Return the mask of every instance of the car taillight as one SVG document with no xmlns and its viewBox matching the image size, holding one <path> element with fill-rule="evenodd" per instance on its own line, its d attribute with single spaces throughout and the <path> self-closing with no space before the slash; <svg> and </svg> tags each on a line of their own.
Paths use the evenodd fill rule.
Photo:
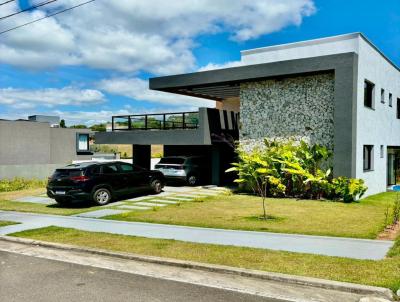
<svg viewBox="0 0 400 302">
<path fill-rule="evenodd" d="M 73 176 L 75 177 L 70 177 L 70 181 L 71 180 L 78 182 L 84 182 L 89 180 L 90 178 L 86 176 Z"/>
</svg>

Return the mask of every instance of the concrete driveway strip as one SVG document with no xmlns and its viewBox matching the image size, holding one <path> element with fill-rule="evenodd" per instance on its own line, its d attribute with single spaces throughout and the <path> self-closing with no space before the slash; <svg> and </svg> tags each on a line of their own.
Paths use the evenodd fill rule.
<svg viewBox="0 0 400 302">
<path fill-rule="evenodd" d="M 51 225 L 94 232 L 102 232 L 151 238 L 171 239 L 189 242 L 257 248 L 333 256 L 361 259 L 378 260 L 383 259 L 388 251 L 393 246 L 393 241 L 385 241 L 317 236 L 301 235 L 232 230 L 192 227 L 134 222 L 128 222 L 80 217 L 62 216 L 27 213 L 0 211 L 0 220 L 13 221 L 36 227 L 50 226 Z M 2 235 L 10 234 L 11 227 L 5 232 L 0 231 Z"/>
</svg>

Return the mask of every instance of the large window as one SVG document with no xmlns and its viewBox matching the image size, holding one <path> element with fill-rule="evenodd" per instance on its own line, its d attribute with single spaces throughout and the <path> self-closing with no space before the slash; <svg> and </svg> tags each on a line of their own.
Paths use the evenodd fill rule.
<svg viewBox="0 0 400 302">
<path fill-rule="evenodd" d="M 373 83 L 366 80 L 365 79 L 364 86 L 364 106 L 370 108 L 374 108 L 374 89 L 375 85 Z"/>
<path fill-rule="evenodd" d="M 363 150 L 363 170 L 365 171 L 369 171 L 373 170 L 373 145 L 364 145 Z"/>
</svg>

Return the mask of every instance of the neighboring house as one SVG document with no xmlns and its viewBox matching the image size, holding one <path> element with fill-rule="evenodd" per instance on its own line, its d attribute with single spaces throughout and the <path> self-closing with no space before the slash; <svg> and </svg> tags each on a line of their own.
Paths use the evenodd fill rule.
<svg viewBox="0 0 400 302">
<path fill-rule="evenodd" d="M 345 35 L 242 51 L 241 66 L 180 75 L 161 77 L 150 79 L 150 89 L 167 92 L 215 100 L 218 109 L 223 110 L 199 120 L 199 129 L 197 133 L 202 139 L 193 134 L 187 133 L 191 140 L 189 144 L 210 145 L 208 125 L 213 122 L 215 129 L 227 127 L 227 117 L 231 116 L 231 123 L 235 124 L 233 115 L 227 112 L 240 112 L 239 140 L 249 147 L 257 145 L 265 137 L 271 139 L 304 139 L 310 142 L 326 145 L 334 151 L 333 166 L 335 175 L 360 178 L 364 179 L 369 189 L 367 193 L 372 194 L 385 191 L 388 185 L 400 182 L 400 70 L 361 33 Z M 156 136 L 162 136 L 165 142 L 172 145 L 189 143 L 185 130 L 181 130 L 182 135 L 175 135 L 168 140 L 171 135 L 164 131 L 155 131 L 151 133 L 143 131 L 119 131 L 103 134 L 99 139 L 105 142 L 115 141 L 119 143 L 150 144 L 154 141 L 162 141 Z M 211 113 L 210 109 L 200 109 L 199 113 L 206 112 Z M 225 157 L 222 152 L 218 158 Z"/>
<path fill-rule="evenodd" d="M 28 120 L 0 120 L 0 179 L 5 178 L 21 177 L 32 178 L 46 178 L 51 175 L 54 169 L 72 162 L 74 160 L 84 160 L 93 158 L 89 149 L 89 136 L 92 132 L 87 129 L 75 129 L 52 127 L 49 125 L 58 126 L 59 117 L 35 116 L 30 116 Z"/>
</svg>

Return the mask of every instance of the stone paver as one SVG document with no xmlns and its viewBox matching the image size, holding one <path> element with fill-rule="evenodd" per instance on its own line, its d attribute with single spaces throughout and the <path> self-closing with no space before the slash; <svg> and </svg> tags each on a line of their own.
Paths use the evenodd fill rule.
<svg viewBox="0 0 400 302">
<path fill-rule="evenodd" d="M 237 246 L 305 253 L 317 254 L 361 259 L 379 260 L 384 258 L 389 249 L 393 246 L 394 241 L 386 241 L 330 237 L 259 232 L 192 227 L 146 223 L 117 221 L 79 217 L 50 215 L 14 212 L 8 211 L 0 211 L 0 220 L 13 221 L 37 227 L 42 227 L 51 225 L 88 231 L 99 232 L 164 239 L 171 239 L 190 242 Z M 1 235 L 12 233 L 12 230 L 8 229 L 8 232 L 3 232 L 4 228 L 0 228 Z"/>
<path fill-rule="evenodd" d="M 171 197 L 164 198 L 167 199 L 173 200 L 184 201 L 191 201 L 195 198 L 182 197 L 180 196 L 175 196 Z"/>
<path fill-rule="evenodd" d="M 82 213 L 73 215 L 73 216 L 91 218 L 98 218 L 106 216 L 120 214 L 126 212 L 130 212 L 128 211 L 123 210 L 105 209 L 101 209 L 103 210 L 99 210 L 88 212 Z"/>
<path fill-rule="evenodd" d="M 56 203 L 54 199 L 51 199 L 47 197 L 33 196 L 28 196 L 13 200 L 19 202 L 24 202 L 41 204 L 45 204 L 47 205 Z"/>
<path fill-rule="evenodd" d="M 119 201 L 117 202 L 112 202 L 108 204 L 103 206 L 104 207 L 112 207 L 117 206 L 124 205 L 127 203 L 123 201 Z"/>
<path fill-rule="evenodd" d="M 167 206 L 167 204 L 152 203 L 150 202 L 138 202 L 134 204 L 136 205 L 140 205 L 154 207 L 160 207 Z"/>
<path fill-rule="evenodd" d="M 117 207 L 121 209 L 137 210 L 148 210 L 152 208 L 148 207 L 140 206 L 130 205 L 124 205 Z"/>
<path fill-rule="evenodd" d="M 123 201 L 126 201 L 133 202 L 146 200 L 152 198 L 152 196 L 150 195 L 144 195 L 146 196 L 141 196 L 125 200 Z"/>
<path fill-rule="evenodd" d="M 179 202 L 169 200 L 161 199 L 155 199 L 151 200 L 152 204 L 153 202 L 156 203 L 161 203 L 174 204 L 178 204 Z"/>
</svg>

